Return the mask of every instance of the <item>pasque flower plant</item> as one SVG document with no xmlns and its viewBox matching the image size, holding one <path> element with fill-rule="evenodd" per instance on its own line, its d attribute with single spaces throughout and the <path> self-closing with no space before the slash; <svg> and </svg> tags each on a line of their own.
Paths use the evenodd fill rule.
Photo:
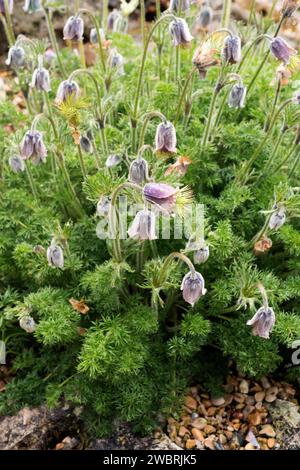
<svg viewBox="0 0 300 470">
<path fill-rule="evenodd" d="M 110 434 L 114 422 L 126 421 L 134 424 L 136 430 L 149 433 L 162 418 L 181 408 L 183 390 L 197 380 L 214 395 L 222 393 L 219 386 L 231 363 L 243 374 L 259 377 L 273 372 L 295 380 L 299 371 L 281 367 L 294 340 L 300 336 L 299 281 L 300 150 L 299 135 L 298 57 L 285 37 L 284 23 L 294 12 L 296 2 L 285 2 L 279 23 L 273 25 L 268 17 L 254 23 L 253 15 L 244 27 L 226 18 L 214 29 L 218 16 L 210 5 L 204 16 L 195 2 L 173 1 L 166 12 L 161 13 L 157 1 L 157 18 L 146 27 L 141 1 L 141 40 L 127 33 L 130 12 L 138 5 L 135 0 L 108 14 L 107 2 L 103 1 L 103 12 L 81 9 L 78 1 L 66 13 L 64 32 L 58 38 L 54 14 L 61 2 L 26 2 L 25 20 L 39 8 L 47 23 L 49 42 L 13 34 L 12 10 L 2 9 L 8 2 L 0 2 L 1 18 L 9 41 L 6 102 L 0 101 L 0 187 L 0 324 L 1 334 L 16 375 L 0 395 L 0 414 L 14 412 L 25 403 L 34 406 L 47 402 L 53 407 L 65 401 L 81 408 L 88 432 L 98 435 Z M 88 18 L 92 28 L 91 43 L 84 49 L 83 22 Z M 92 65 L 84 55 L 84 50 L 92 52 Z M 202 13 L 202 23 L 195 20 Z"/>
</svg>

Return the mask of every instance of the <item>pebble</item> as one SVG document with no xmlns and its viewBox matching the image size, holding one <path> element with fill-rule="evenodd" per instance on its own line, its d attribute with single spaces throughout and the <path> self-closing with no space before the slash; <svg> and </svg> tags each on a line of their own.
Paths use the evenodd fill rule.
<svg viewBox="0 0 300 470">
<path fill-rule="evenodd" d="M 249 390 L 249 386 L 248 382 L 244 379 L 240 382 L 239 388 L 240 392 L 244 394 L 248 394 Z"/>
<path fill-rule="evenodd" d="M 200 417 L 200 418 L 195 419 L 193 423 L 193 427 L 199 429 L 199 430 L 203 430 L 207 424 L 207 420 L 204 418 Z"/>
<path fill-rule="evenodd" d="M 269 403 L 271 403 L 275 401 L 277 397 L 277 395 L 275 394 L 267 394 L 265 398 L 265 401 Z"/>
<path fill-rule="evenodd" d="M 184 426 L 180 426 L 178 433 L 178 434 L 180 437 L 184 437 L 186 434 L 190 434 L 189 433 L 188 429 Z"/>
<path fill-rule="evenodd" d="M 196 410 L 198 406 L 197 400 L 191 396 L 187 396 L 185 400 L 185 405 L 192 410 Z"/>
<path fill-rule="evenodd" d="M 264 391 L 260 391 L 256 393 L 255 392 L 254 398 L 255 396 L 255 401 L 258 402 L 262 402 L 264 400 L 265 396 L 265 392 Z"/>
<path fill-rule="evenodd" d="M 199 417 L 199 414 L 195 412 L 194 411 L 191 415 L 191 419 L 194 420 Z"/>
<path fill-rule="evenodd" d="M 208 424 L 208 425 L 205 426 L 204 431 L 207 434 L 211 434 L 215 432 L 216 430 L 217 429 L 213 426 Z"/>
<path fill-rule="evenodd" d="M 234 400 L 238 403 L 244 403 L 246 398 L 246 396 L 244 394 L 240 393 L 235 393 L 233 399 L 234 397 Z"/>
<path fill-rule="evenodd" d="M 267 444 L 270 449 L 274 448 L 276 443 L 275 439 L 274 438 L 270 438 L 267 440 Z"/>
<path fill-rule="evenodd" d="M 222 445 L 226 444 L 227 443 L 227 439 L 225 435 L 224 434 L 220 434 L 219 436 L 219 440 Z"/>
<path fill-rule="evenodd" d="M 276 433 L 274 429 L 271 425 L 268 424 L 263 426 L 259 433 L 260 435 L 264 435 L 268 437 L 272 438 L 276 436 Z"/>
<path fill-rule="evenodd" d="M 271 385 L 269 381 L 266 377 L 262 377 L 261 379 L 261 383 L 264 389 L 268 389 L 272 386 Z"/>
<path fill-rule="evenodd" d="M 205 440 L 205 436 L 204 436 L 203 432 L 196 428 L 193 428 L 192 430 L 192 434 L 195 439 L 201 442 L 203 442 Z"/>
<path fill-rule="evenodd" d="M 260 447 L 255 435 L 254 434 L 251 429 L 250 429 L 247 434 L 245 438 L 245 439 L 247 442 L 252 444 L 255 448 L 259 448 Z"/>
<path fill-rule="evenodd" d="M 196 445 L 196 441 L 193 439 L 189 439 L 187 440 L 185 445 L 186 449 L 191 449 L 195 447 Z"/>
<path fill-rule="evenodd" d="M 247 443 L 245 447 L 245 450 L 257 450 L 260 448 L 255 447 L 252 443 Z"/>
<path fill-rule="evenodd" d="M 225 430 L 224 433 L 228 441 L 229 441 L 231 440 L 233 436 L 233 432 L 231 431 Z"/>
<path fill-rule="evenodd" d="M 211 399 L 212 405 L 217 406 L 217 407 L 221 406 L 225 404 L 225 400 L 224 397 L 217 397 L 219 398 L 215 398 Z"/>
<path fill-rule="evenodd" d="M 207 416 L 209 416 L 210 417 L 215 415 L 217 408 L 215 407 L 209 407 L 207 410 Z"/>
<path fill-rule="evenodd" d="M 248 422 L 254 426 L 260 425 L 261 423 L 261 417 L 260 413 L 256 410 L 252 412 L 248 415 Z"/>
<path fill-rule="evenodd" d="M 210 436 L 204 440 L 204 443 L 205 447 L 211 450 L 214 450 L 215 448 L 215 439 L 216 439 L 214 435 L 213 435 L 211 436 Z"/>
</svg>

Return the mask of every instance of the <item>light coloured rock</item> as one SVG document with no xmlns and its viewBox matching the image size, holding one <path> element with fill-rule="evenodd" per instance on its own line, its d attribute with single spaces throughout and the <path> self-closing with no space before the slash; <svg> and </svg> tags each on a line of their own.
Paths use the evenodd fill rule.
<svg viewBox="0 0 300 470">
<path fill-rule="evenodd" d="M 209 437 L 205 439 L 204 443 L 205 447 L 211 450 L 214 450 L 215 448 L 215 443 L 216 437 L 213 435 L 209 436 Z"/>
<path fill-rule="evenodd" d="M 274 429 L 271 425 L 267 424 L 266 426 L 265 424 L 259 432 L 260 435 L 263 435 L 269 437 L 275 437 L 276 435 L 276 433 Z"/>
<path fill-rule="evenodd" d="M 248 380 L 243 379 L 240 383 L 239 387 L 239 391 L 244 394 L 248 394 L 249 390 L 249 385 L 247 381 Z"/>
<path fill-rule="evenodd" d="M 264 391 L 260 391 L 256 393 L 255 392 L 254 398 L 255 396 L 255 401 L 258 402 L 262 402 L 264 400 L 265 396 L 265 392 Z"/>
<path fill-rule="evenodd" d="M 211 399 L 212 405 L 217 406 L 217 407 L 221 406 L 225 404 L 225 400 L 224 397 L 220 397 L 216 398 L 213 398 Z"/>
</svg>

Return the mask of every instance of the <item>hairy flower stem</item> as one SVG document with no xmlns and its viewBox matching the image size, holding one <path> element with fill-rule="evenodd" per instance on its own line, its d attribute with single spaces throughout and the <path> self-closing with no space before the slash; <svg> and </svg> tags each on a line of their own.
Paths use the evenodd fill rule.
<svg viewBox="0 0 300 470">
<path fill-rule="evenodd" d="M 38 193 L 36 185 L 32 174 L 29 162 L 26 162 L 25 166 L 26 172 L 31 190 L 34 197 L 38 202 Z"/>
<path fill-rule="evenodd" d="M 245 183 L 245 179 L 249 170 L 259 155 L 271 134 L 272 131 L 275 123 L 280 114 L 286 106 L 293 102 L 294 100 L 295 99 L 291 98 L 282 103 L 282 104 L 274 115 L 270 123 L 269 128 L 265 135 L 260 144 L 256 149 L 256 150 L 249 160 L 247 162 L 243 169 L 239 178 L 239 179 L 242 184 Z"/>
<path fill-rule="evenodd" d="M 202 139 L 201 146 L 201 152 L 203 152 L 206 147 L 208 141 L 210 136 L 210 131 L 212 123 L 213 113 L 214 115 L 215 106 L 218 95 L 220 91 L 220 84 L 219 80 L 214 89 L 214 90 L 209 109 L 208 117 Z"/>
<path fill-rule="evenodd" d="M 273 161 L 275 161 L 277 156 L 280 145 L 285 134 L 287 129 L 284 126 L 278 137 L 274 148 L 269 158 L 266 163 L 265 163 L 263 172 L 257 180 L 257 183 L 261 181 L 266 175 L 266 171 L 269 169 L 272 162 Z"/>
<path fill-rule="evenodd" d="M 228 27 L 230 19 L 231 12 L 231 8 L 232 0 L 224 0 L 223 5 L 222 17 L 221 22 L 221 26 L 224 27 Z"/>
<path fill-rule="evenodd" d="M 155 22 L 150 31 L 146 39 L 140 68 L 138 76 L 137 84 L 134 99 L 133 111 L 131 119 L 132 133 L 132 151 L 135 152 L 136 148 L 136 126 L 139 108 L 139 104 L 141 93 L 142 82 L 145 66 L 148 49 L 151 39 L 156 29 L 161 23 L 167 19 L 177 19 L 173 14 L 167 14 L 162 16 Z"/>
<path fill-rule="evenodd" d="M 290 179 L 293 175 L 299 163 L 300 157 L 299 147 L 296 149 L 298 150 L 296 155 L 297 155 L 295 159 L 294 163 L 288 175 L 288 176 Z"/>
<path fill-rule="evenodd" d="M 162 80 L 162 66 L 161 62 L 162 56 L 162 52 L 163 44 L 161 34 L 161 29 L 159 26 L 158 31 L 157 51 L 158 53 L 158 75 L 160 80 Z M 160 0 L 156 0 L 155 2 L 156 8 L 156 20 L 158 20 L 159 19 L 161 15 L 161 11 Z"/>
<path fill-rule="evenodd" d="M 80 56 L 81 65 L 85 70 L 86 66 L 85 53 L 84 49 L 83 40 L 79 40 L 78 43 L 79 54 Z"/>
<path fill-rule="evenodd" d="M 8 32 L 13 44 L 15 43 L 15 38 L 13 26 L 12 19 L 9 10 L 9 4 L 8 0 L 4 0 L 5 16 L 7 27 Z"/>
<path fill-rule="evenodd" d="M 92 14 L 89 10 L 85 9 L 80 9 L 79 8 L 78 13 L 86 14 L 91 20 L 96 30 L 99 48 L 99 55 L 100 61 L 104 75 L 106 72 L 106 64 L 104 51 L 102 43 L 100 31 L 100 27 L 97 19 L 95 15 Z"/>
<path fill-rule="evenodd" d="M 107 20 L 109 8 L 109 0 L 103 0 L 102 18 L 102 27 L 106 32 L 107 26 Z"/>
<path fill-rule="evenodd" d="M 142 40 L 143 48 L 145 45 L 146 36 L 145 19 L 145 0 L 140 0 L 140 18 L 141 24 Z"/>
<path fill-rule="evenodd" d="M 77 145 L 79 158 L 80 166 L 82 174 L 84 179 L 86 179 L 87 175 L 87 172 L 85 164 L 83 155 L 82 150 L 80 145 Z"/>
<path fill-rule="evenodd" d="M 153 111 L 148 113 L 143 117 L 144 119 L 140 135 L 138 150 L 140 150 L 144 144 L 144 140 L 147 127 L 150 120 L 156 117 L 158 117 L 162 122 L 166 123 L 167 119 L 166 118 L 161 112 L 157 111 Z"/>
<path fill-rule="evenodd" d="M 45 17 L 48 30 L 53 50 L 55 51 L 56 56 L 58 64 L 61 74 L 65 79 L 67 75 L 63 64 L 63 63 L 61 59 L 60 52 L 55 33 L 51 18 L 50 11 L 47 7 L 44 7 L 43 10 Z"/>
<path fill-rule="evenodd" d="M 181 92 L 181 93 L 180 97 L 178 101 L 177 110 L 175 116 L 174 124 L 176 124 L 179 118 L 180 113 L 185 96 L 186 95 L 189 84 L 191 81 L 193 77 L 193 75 L 196 70 L 196 69 L 194 66 L 189 73 L 185 81 L 185 83 Z"/>
<path fill-rule="evenodd" d="M 128 182 L 126 182 L 119 185 L 113 192 L 111 198 L 111 203 L 110 203 L 108 220 L 109 226 L 109 232 L 112 243 L 112 247 L 113 255 L 114 259 L 118 262 L 122 262 L 122 253 L 120 241 L 120 223 L 119 214 L 116 205 L 118 195 L 125 189 L 136 190 L 142 193 L 142 187 L 136 184 Z"/>
<path fill-rule="evenodd" d="M 195 268 L 193 264 L 189 258 L 185 255 L 183 253 L 177 252 L 173 252 L 169 255 L 168 255 L 164 261 L 159 274 L 158 279 L 158 285 L 161 285 L 164 281 L 166 277 L 167 271 L 168 273 L 168 268 L 173 259 L 178 259 L 184 262 L 188 267 L 192 274 L 196 273 L 195 272 Z"/>
<path fill-rule="evenodd" d="M 264 130 L 267 131 L 270 123 L 270 121 L 272 121 L 273 116 L 275 112 L 281 88 L 281 81 L 279 77 L 277 80 L 276 90 L 272 106 L 270 114 L 267 118 L 264 126 Z"/>
<path fill-rule="evenodd" d="M 285 164 L 290 158 L 293 154 L 297 148 L 299 144 L 296 142 L 295 141 L 291 148 L 287 153 L 287 154 L 280 164 L 278 164 L 276 168 L 268 173 L 269 178 L 271 176 L 272 176 L 278 172 Z"/>
<path fill-rule="evenodd" d="M 266 218 L 265 222 L 261 230 L 256 234 L 248 245 L 249 248 L 253 246 L 255 246 L 256 242 L 261 239 L 261 238 L 266 232 L 267 231 L 270 219 L 271 219 L 272 213 L 270 213 Z"/>
</svg>

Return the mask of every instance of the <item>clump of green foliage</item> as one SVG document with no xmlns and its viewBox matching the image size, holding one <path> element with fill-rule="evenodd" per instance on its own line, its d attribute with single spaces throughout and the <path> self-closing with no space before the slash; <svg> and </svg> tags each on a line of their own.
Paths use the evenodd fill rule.
<svg viewBox="0 0 300 470">
<path fill-rule="evenodd" d="M 6 344 L 8 362 L 15 376 L 0 395 L 0 414 L 14 413 L 21 407 L 46 403 L 54 407 L 64 400 L 83 407 L 88 429 L 98 435 L 110 433 L 115 418 L 131 422 L 137 431 L 148 432 L 157 424 L 159 414 L 167 415 L 179 408 L 186 386 L 199 379 L 214 393 L 219 393 L 229 359 L 233 360 L 240 371 L 255 377 L 285 370 L 286 357 L 290 357 L 294 341 L 300 337 L 300 232 L 299 148 L 297 121 L 299 104 L 288 102 L 273 122 L 276 112 L 295 92 L 299 76 L 295 67 L 290 70 L 294 74 L 286 86 L 272 85 L 279 62 L 267 53 L 268 44 L 255 44 L 241 67 L 222 62 L 220 54 L 225 35 L 215 36 L 218 58 L 202 80 L 192 68 L 192 58 L 200 38 L 195 38 L 190 48 L 174 50 L 164 24 L 173 19 L 166 16 L 155 30 L 153 48 L 146 57 L 140 90 L 136 96 L 143 47 L 124 31 L 107 32 L 110 43 L 98 60 L 99 46 L 94 46 L 97 59 L 94 65 L 82 71 L 81 58 L 64 48 L 50 66 L 51 92 L 32 91 L 28 85 L 39 55 L 46 46 L 36 41 L 24 45 L 29 60 L 25 67 L 14 70 L 25 93 L 28 112 L 18 110 L 9 97 L 0 104 L 0 187 L 0 318 L 1 338 Z M 181 298 L 180 283 L 187 270 L 183 263 L 174 259 L 166 264 L 167 255 L 176 252 L 192 258 L 193 253 L 186 250 L 187 239 L 120 240 L 119 252 L 114 241 L 100 237 L 96 204 L 104 197 L 110 197 L 123 186 L 130 205 L 141 200 L 140 193 L 126 188 L 129 166 L 141 149 L 138 144 L 147 115 L 154 112 L 140 141 L 152 180 L 178 187 L 190 186 L 195 202 L 204 204 L 203 234 L 211 255 L 200 268 L 208 292 L 192 307 Z M 191 160 L 186 173 L 166 171 L 176 160 L 176 155 L 159 156 L 152 147 L 160 114 L 175 125 L 177 137 L 177 156 L 186 156 Z M 48 150 L 46 162 L 38 166 L 26 159 L 24 171 L 13 172 L 8 161 L 14 155 L 19 155 L 23 137 L 34 120 Z M 262 304 L 260 285 L 277 317 L 269 340 L 253 334 L 247 322 Z M 243 109 L 228 108 L 227 100 L 232 84 L 232 73 L 239 73 L 245 85 L 251 84 Z M 80 99 L 73 96 L 59 104 L 55 103 L 55 94 L 60 82 L 79 68 L 74 78 L 80 86 Z M 233 24 L 233 28 L 243 40 L 243 55 L 257 35 L 256 26 Z M 46 253 L 53 238 L 64 253 L 63 267 L 49 264 Z M 270 218 L 278 206 L 285 208 L 286 221 L 280 228 L 270 228 Z M 110 66 L 113 47 L 117 48 L 125 62 L 124 73 Z M 34 319 L 35 326 L 31 333 L 19 327 L 23 317 Z M 87 135 L 92 146 L 91 152 L 83 153 L 78 137 Z M 104 164 L 111 154 L 121 155 L 121 163 L 109 169 Z M 278 26 L 265 18 L 264 27 L 271 36 Z M 220 80 L 222 84 L 213 102 L 212 97 Z M 107 229 L 107 214 L 99 219 Z M 186 19 L 190 26 L 195 5 Z M 293 379 L 299 373 L 293 368 Z M 135 108 L 134 95 L 139 100 Z"/>
</svg>

